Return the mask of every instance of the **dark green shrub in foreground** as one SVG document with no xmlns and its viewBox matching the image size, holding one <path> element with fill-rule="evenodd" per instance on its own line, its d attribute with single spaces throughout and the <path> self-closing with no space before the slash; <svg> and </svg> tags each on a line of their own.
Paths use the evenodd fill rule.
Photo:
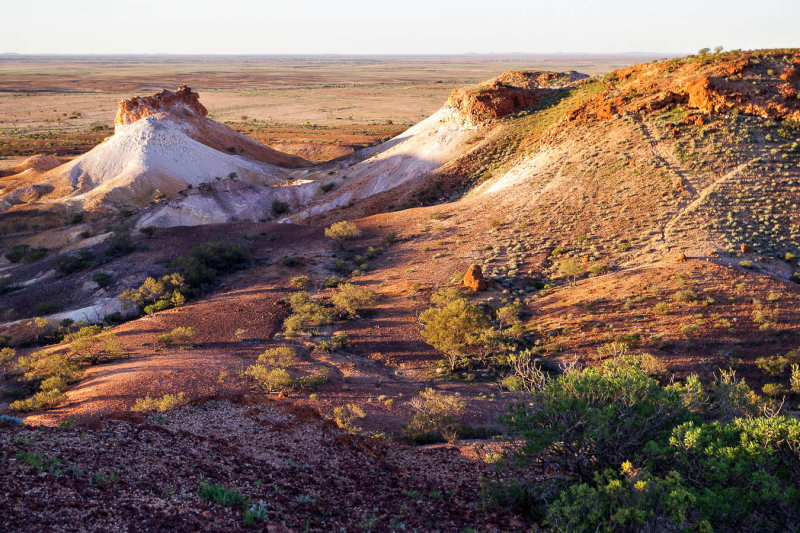
<svg viewBox="0 0 800 533">
<path fill-rule="evenodd" d="M 608 468 L 618 468 L 623 461 L 630 459 L 650 440 L 666 437 L 675 425 L 689 419 L 691 413 L 684 407 L 680 390 L 662 388 L 656 380 L 648 376 L 641 368 L 641 358 L 637 356 L 625 356 L 606 362 L 601 368 L 589 368 L 580 372 L 571 372 L 545 382 L 544 386 L 534 394 L 534 406 L 520 405 L 505 419 L 526 441 L 518 459 L 526 462 L 545 455 L 558 458 L 562 464 L 568 464 L 572 474 L 583 480 L 591 480 L 596 472 Z"/>
<path fill-rule="evenodd" d="M 548 380 L 530 394 L 527 401 L 514 407 L 505 420 L 525 444 L 509 458 L 519 467 L 513 480 L 487 487 L 489 500 L 530 513 L 546 526 L 559 531 L 797 531 L 800 526 L 800 421 L 794 418 L 758 416 L 769 412 L 744 382 L 736 379 L 734 372 L 723 372 L 714 384 L 705 389 L 694 376 L 683 383 L 664 387 L 646 374 L 640 357 L 627 355 L 606 363 L 603 367 L 570 372 Z M 544 478 L 536 466 L 548 469 Z"/>
</svg>

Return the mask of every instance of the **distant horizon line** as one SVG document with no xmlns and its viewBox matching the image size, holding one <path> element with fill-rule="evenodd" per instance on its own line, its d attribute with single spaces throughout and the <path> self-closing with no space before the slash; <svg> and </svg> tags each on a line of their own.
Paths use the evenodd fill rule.
<svg viewBox="0 0 800 533">
<path fill-rule="evenodd" d="M 677 52 L 661 52 L 627 51 L 625 52 L 471 52 L 449 53 L 378 53 L 374 54 L 362 53 L 194 53 L 144 52 L 109 53 L 85 53 L 71 52 L 67 53 L 51 52 L 0 52 L 0 56 L 22 56 L 77 57 L 161 56 L 178 57 L 448 57 L 481 56 L 485 57 L 498 56 L 534 56 L 538 57 L 559 56 L 657 56 L 674 57 L 688 54 Z"/>
</svg>

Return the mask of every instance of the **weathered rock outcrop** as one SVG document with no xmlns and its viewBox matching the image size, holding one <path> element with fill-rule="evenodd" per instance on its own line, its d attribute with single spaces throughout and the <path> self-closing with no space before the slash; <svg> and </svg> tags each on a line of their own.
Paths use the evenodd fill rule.
<svg viewBox="0 0 800 533">
<path fill-rule="evenodd" d="M 647 113 L 680 105 L 708 114 L 724 113 L 735 109 L 740 113 L 773 119 L 789 119 L 800 120 L 800 100 L 798 96 L 797 80 L 800 76 L 800 58 L 797 50 L 769 50 L 694 57 L 633 66 L 613 72 L 603 78 L 604 91 L 570 113 L 569 119 L 609 120 L 617 115 Z"/>
<path fill-rule="evenodd" d="M 464 88 L 453 90 L 446 105 L 455 109 L 466 121 L 474 124 L 502 117 L 521 109 L 532 107 L 540 100 L 543 91 L 565 87 L 575 81 L 589 76 L 572 71 L 564 73 L 530 71 L 532 72 L 508 72 L 475 88 Z"/>
<path fill-rule="evenodd" d="M 135 97 L 118 102 L 118 110 L 114 122 L 116 126 L 130 124 L 148 116 L 163 112 L 173 112 L 186 110 L 203 117 L 207 115 L 207 110 L 199 101 L 199 94 L 192 91 L 188 86 L 181 86 L 175 91 L 163 90 L 159 93 L 150 96 L 140 97 Z"/>
</svg>

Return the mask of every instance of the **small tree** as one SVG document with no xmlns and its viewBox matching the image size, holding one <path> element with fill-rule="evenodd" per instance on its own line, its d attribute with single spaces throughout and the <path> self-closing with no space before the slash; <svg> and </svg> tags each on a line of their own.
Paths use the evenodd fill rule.
<svg viewBox="0 0 800 533">
<path fill-rule="evenodd" d="M 576 278 L 584 274 L 586 270 L 584 266 L 580 263 L 575 261 L 569 260 L 563 260 L 558 262 L 557 268 L 559 273 L 564 276 L 570 278 L 573 283 Z"/>
<path fill-rule="evenodd" d="M 351 317 L 358 317 L 358 311 L 375 304 L 375 292 L 363 287 L 350 283 L 340 284 L 331 297 L 331 301 L 336 309 L 342 314 Z"/>
<path fill-rule="evenodd" d="M 436 294 L 431 300 L 432 306 L 421 313 L 419 319 L 423 326 L 421 333 L 426 342 L 444 354 L 450 370 L 455 370 L 460 360 L 468 356 L 478 343 L 479 336 L 489 325 L 487 317 L 483 314 L 479 308 L 461 296 L 457 289 L 446 289 Z"/>
<path fill-rule="evenodd" d="M 722 52 L 724 49 L 724 47 L 720 45 L 718 45 L 714 47 L 714 52 L 718 54 Z"/>
<path fill-rule="evenodd" d="M 341 221 L 333 224 L 325 229 L 325 236 L 333 239 L 340 243 L 340 247 L 346 241 L 359 237 L 361 234 L 361 230 L 356 225 L 356 224 L 350 221 Z"/>
<path fill-rule="evenodd" d="M 76 332 L 65 337 L 65 342 L 71 342 L 70 351 L 70 357 L 91 364 L 97 364 L 102 359 L 112 359 L 118 357 L 122 352 L 121 344 L 115 334 L 109 332 L 104 334 L 102 327 L 95 325 L 91 325 L 82 328 Z"/>
<path fill-rule="evenodd" d="M 151 315 L 158 311 L 183 305 L 185 299 L 181 291 L 185 290 L 186 285 L 182 275 L 177 272 L 163 276 L 157 280 L 149 276 L 140 287 L 124 291 L 120 297 L 126 305 L 134 304 L 146 313 Z"/>
<path fill-rule="evenodd" d="M 710 52 L 710 48 L 706 47 L 703 47 L 705 48 L 701 48 L 698 52 L 698 55 L 702 56 L 706 55 Z"/>
</svg>

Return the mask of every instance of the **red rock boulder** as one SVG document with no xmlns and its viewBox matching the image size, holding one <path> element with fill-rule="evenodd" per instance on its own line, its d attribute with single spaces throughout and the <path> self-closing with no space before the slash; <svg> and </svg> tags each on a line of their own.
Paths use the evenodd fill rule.
<svg viewBox="0 0 800 533">
<path fill-rule="evenodd" d="M 473 264 L 467 270 L 463 279 L 464 286 L 474 291 L 482 291 L 487 289 L 488 285 L 488 281 L 483 277 L 481 266 Z"/>
</svg>

